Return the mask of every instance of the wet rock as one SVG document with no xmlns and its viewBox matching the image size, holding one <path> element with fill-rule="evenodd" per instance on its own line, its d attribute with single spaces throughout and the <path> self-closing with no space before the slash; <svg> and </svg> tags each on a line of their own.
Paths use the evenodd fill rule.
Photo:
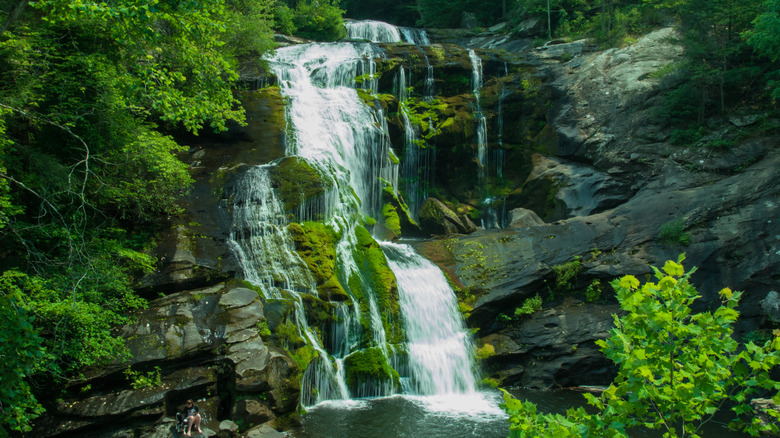
<svg viewBox="0 0 780 438">
<path fill-rule="evenodd" d="M 582 306 L 572 303 L 561 307 L 537 312 L 519 321 L 513 321 L 493 334 L 478 339 L 480 344 L 492 344 L 496 354 L 487 359 L 486 364 L 491 373 L 502 379 L 503 385 L 517 385 L 530 388 L 543 389 L 585 384 L 589 385 L 608 384 L 614 376 L 614 365 L 599 353 L 594 341 L 608 337 L 612 324 L 611 315 L 619 310 L 618 306 L 586 305 Z"/>
<path fill-rule="evenodd" d="M 762 426 L 770 424 L 775 424 L 776 426 L 780 426 L 780 422 L 773 416 L 769 414 L 769 411 L 775 411 L 775 413 L 780 412 L 780 406 L 769 399 L 758 398 L 751 400 L 750 404 L 756 416 L 760 421 Z M 780 433 L 776 433 L 766 432 L 761 435 L 776 437 L 780 436 Z"/>
<path fill-rule="evenodd" d="M 166 395 L 170 391 L 197 393 L 216 384 L 216 376 L 211 369 L 200 367 L 179 370 L 163 376 L 159 386 L 136 389 L 127 389 L 75 400 L 63 401 L 57 404 L 56 413 L 84 418 L 127 415 L 136 410 L 143 410 L 145 415 L 158 415 L 163 413 L 163 403 Z"/>
<path fill-rule="evenodd" d="M 231 417 L 236 421 L 242 422 L 247 425 L 257 425 L 262 424 L 274 419 L 276 417 L 269 407 L 257 399 L 242 399 L 235 403 Z"/>
<path fill-rule="evenodd" d="M 534 211 L 522 208 L 517 208 L 510 211 L 509 218 L 509 228 L 522 228 L 541 225 L 545 223 Z"/>
<path fill-rule="evenodd" d="M 763 311 L 769 318 L 772 322 L 776 323 L 780 322 L 780 294 L 773 290 L 768 292 L 768 293 L 764 299 L 760 301 L 760 306 Z"/>
<path fill-rule="evenodd" d="M 229 433 L 230 434 L 236 433 L 238 431 L 239 427 L 236 423 L 230 420 L 223 420 L 219 425 L 219 429 L 221 432 L 224 431 Z"/>
<path fill-rule="evenodd" d="M 236 288 L 222 284 L 213 287 L 171 295 L 154 302 L 153 306 L 140 314 L 135 324 L 124 326 L 121 332 L 132 355 L 134 363 L 165 359 L 171 360 L 212 350 L 224 342 L 227 336 L 254 326 L 264 318 L 262 305 L 258 298 L 257 292 L 244 288 Z"/>
<path fill-rule="evenodd" d="M 628 201 L 635 191 L 623 182 L 604 172 L 599 171 L 590 166 L 564 161 L 560 159 L 534 154 L 532 158 L 533 170 L 517 197 L 517 203 L 542 215 L 549 221 L 559 220 L 575 216 L 585 216 L 602 211 Z M 544 187 L 548 187 L 546 192 L 539 190 Z"/>
<path fill-rule="evenodd" d="M 443 235 L 459 233 L 469 233 L 469 228 L 465 226 L 458 216 L 438 199 L 432 198 L 428 198 L 421 207 L 419 213 L 420 225 L 424 231 L 430 234 L 437 235 Z"/>
<path fill-rule="evenodd" d="M 267 425 L 262 425 L 249 430 L 246 435 L 247 438 L 283 438 L 288 436 L 284 434 Z"/>
</svg>

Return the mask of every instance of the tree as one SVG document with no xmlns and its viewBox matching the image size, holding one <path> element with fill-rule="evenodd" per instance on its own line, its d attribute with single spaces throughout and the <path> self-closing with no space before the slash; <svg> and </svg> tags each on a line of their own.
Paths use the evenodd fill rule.
<svg viewBox="0 0 780 438">
<path fill-rule="evenodd" d="M 780 60 L 780 0 L 766 0 L 763 4 L 765 10 L 754 19 L 752 23 L 752 28 L 746 31 L 743 35 L 751 46 L 760 54 L 768 58 L 771 62 L 776 63 Z M 773 99 L 780 99 L 780 80 L 774 79 L 769 79 L 769 85 Z M 780 69 L 773 69 L 768 76 L 780 79 Z"/>
<path fill-rule="evenodd" d="M 101 365 L 125 356 L 123 341 L 112 334 L 112 326 L 130 321 L 133 311 L 146 305 L 134 290 L 135 279 L 151 270 L 156 262 L 149 255 L 156 218 L 179 211 L 176 202 L 191 182 L 187 166 L 176 155 L 187 149 L 165 133 L 181 128 L 197 135 L 202 129 L 225 130 L 228 123 L 244 123 L 244 113 L 233 93 L 237 78 L 235 55 L 264 52 L 272 46 L 268 0 L 200 1 L 196 2 L 119 0 L 110 2 L 87 0 L 0 0 L 0 255 L 0 380 L 0 420 L 15 430 L 27 430 L 29 421 L 42 411 L 28 382 L 32 377 L 54 391 L 59 384 L 77 379 L 83 366 Z"/>
<path fill-rule="evenodd" d="M 613 282 L 624 316 L 615 318 L 615 326 L 606 340 L 597 342 L 602 352 L 618 366 L 618 374 L 612 384 L 598 397 L 586 393 L 587 401 L 600 411 L 592 416 L 583 409 L 569 410 L 567 417 L 537 414 L 534 406 L 513 399 L 505 393 L 505 406 L 510 416 L 512 436 L 531 436 L 527 430 L 547 430 L 556 427 L 573 434 L 560 436 L 626 436 L 626 430 L 635 427 L 662 429 L 665 437 L 698 437 L 704 425 L 729 401 L 735 417 L 730 426 L 756 435 L 761 427 L 759 419 L 745 420 L 745 416 L 750 414 L 749 398 L 765 391 L 777 393 L 780 383 L 771 379 L 769 373 L 780 361 L 780 338 L 776 337 L 761 347 L 751 342 L 741 347 L 733 338 L 733 326 L 739 315 L 737 308 L 741 294 L 727 288 L 718 292 L 722 305 L 713 312 L 692 313 L 691 306 L 700 296 L 689 280 L 695 269 L 685 272 L 682 265 L 685 256 L 680 256 L 677 262 L 667 261 L 662 270 L 654 268 L 656 283 L 648 282 L 641 286 L 635 277 L 627 276 Z M 777 432 L 776 425 L 766 425 L 767 429 Z"/>
</svg>

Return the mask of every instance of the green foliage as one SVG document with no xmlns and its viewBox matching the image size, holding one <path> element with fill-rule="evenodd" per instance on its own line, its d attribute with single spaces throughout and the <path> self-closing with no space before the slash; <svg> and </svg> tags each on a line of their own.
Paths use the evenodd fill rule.
<svg viewBox="0 0 780 438">
<path fill-rule="evenodd" d="M 555 277 L 555 287 L 557 291 L 570 291 L 573 286 L 573 282 L 581 270 L 581 262 L 577 256 L 575 260 L 551 267 Z"/>
<path fill-rule="evenodd" d="M 44 410 L 35 398 L 26 378 L 34 373 L 46 354 L 42 346 L 43 340 L 39 337 L 30 321 L 29 315 L 21 305 L 25 299 L 23 291 L 13 284 L 7 284 L 5 276 L 0 279 L 0 349 L 0 379 L 3 383 L 0 389 L 0 436 L 7 436 L 10 431 L 25 432 L 31 430 L 29 422 L 40 415 Z"/>
<path fill-rule="evenodd" d="M 447 109 L 447 104 L 435 99 L 427 101 L 418 98 L 410 97 L 404 102 L 399 102 L 399 110 L 406 114 L 410 122 L 416 129 L 420 137 L 417 141 L 417 146 L 422 148 L 427 147 L 427 141 L 432 139 L 433 137 L 441 134 L 443 130 L 454 123 L 454 117 L 449 117 L 442 121 L 440 121 L 439 115 Z"/>
<path fill-rule="evenodd" d="M 680 245 L 687 246 L 690 242 L 690 235 L 685 230 L 684 220 L 681 218 L 676 220 L 665 223 L 661 227 L 659 235 L 659 241 L 664 244 L 670 246 Z"/>
<path fill-rule="evenodd" d="M 226 28 L 224 39 L 226 49 L 236 56 L 255 54 L 261 55 L 275 47 L 271 27 L 277 14 L 273 12 L 275 8 L 272 0 L 230 0 L 225 3 L 225 22 L 230 23 Z"/>
<path fill-rule="evenodd" d="M 533 297 L 527 299 L 523 302 L 522 306 L 515 309 L 514 313 L 515 319 L 523 316 L 532 314 L 542 309 L 542 297 L 538 294 Z"/>
<path fill-rule="evenodd" d="M 601 283 L 599 279 L 594 279 L 589 285 L 586 290 L 585 295 L 587 302 L 596 302 L 601 299 L 602 294 Z"/>
<path fill-rule="evenodd" d="M 780 59 L 780 28 L 780 0 L 767 0 L 763 2 L 763 9 L 759 15 L 752 21 L 752 27 L 743 33 L 743 37 L 747 37 L 747 43 L 751 45 L 758 53 L 766 57 L 772 62 L 777 63 Z M 780 70 L 775 66 L 768 75 L 769 79 L 768 84 L 773 99 L 780 99 L 780 80 L 770 79 L 780 77 Z"/>
<path fill-rule="evenodd" d="M 278 32 L 287 35 L 293 35 L 296 33 L 297 29 L 294 23 L 294 11 L 285 4 L 279 4 L 273 9 L 274 29 Z"/>
<path fill-rule="evenodd" d="M 130 368 L 125 369 L 124 374 L 126 378 L 134 389 L 151 388 L 159 387 L 162 383 L 161 378 L 161 371 L 160 367 L 153 367 L 155 368 L 144 374 L 139 371 L 135 371 Z"/>
<path fill-rule="evenodd" d="M 780 336 L 760 346 L 750 342 L 741 348 L 733 338 L 733 326 L 740 314 L 736 309 L 742 292 L 734 292 L 727 288 L 720 291 L 721 306 L 714 311 L 693 313 L 690 306 L 701 296 L 689 281 L 696 268 L 685 273 L 682 254 L 677 262 L 667 261 L 661 270 L 654 268 L 656 282 L 648 282 L 643 285 L 631 275 L 612 282 L 623 312 L 623 317 L 615 316 L 615 326 L 606 340 L 596 341 L 603 353 L 619 367 L 616 379 L 599 398 L 586 393 L 587 402 L 599 411 L 595 415 L 588 414 L 582 409 L 568 411 L 566 416 L 539 414 L 533 404 L 516 400 L 506 393 L 504 406 L 510 416 L 510 436 L 604 436 L 627 437 L 626 430 L 637 427 L 663 430 L 667 437 L 699 437 L 702 426 L 709 421 L 717 411 L 728 405 L 735 416 L 729 427 L 743 430 L 755 436 L 761 429 L 777 432 L 777 426 L 771 424 L 762 426 L 757 418 L 745 419 L 751 415 L 750 397 L 766 391 L 777 393 L 780 383 L 771 379 L 769 373 L 780 361 Z"/>
<path fill-rule="evenodd" d="M 295 7 L 295 13 L 293 18 L 293 22 L 296 29 L 296 35 L 309 39 L 320 41 L 336 41 L 342 39 L 346 36 L 346 29 L 343 23 L 342 18 L 344 11 L 338 7 L 338 0 L 300 0 Z"/>
</svg>

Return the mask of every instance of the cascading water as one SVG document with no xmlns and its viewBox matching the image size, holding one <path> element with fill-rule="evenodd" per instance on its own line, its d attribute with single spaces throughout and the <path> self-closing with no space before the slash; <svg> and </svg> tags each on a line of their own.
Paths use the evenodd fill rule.
<svg viewBox="0 0 780 438">
<path fill-rule="evenodd" d="M 399 28 L 385 22 L 369 20 L 364 20 L 360 21 L 348 21 L 344 23 L 347 30 L 347 38 L 351 40 L 363 40 L 378 43 L 393 43 L 406 42 L 418 45 L 430 45 L 427 33 L 421 29 L 403 27 Z"/>
<path fill-rule="evenodd" d="M 418 220 L 418 214 L 421 204 L 428 196 L 428 187 L 430 180 L 430 175 L 432 148 L 423 147 L 418 130 L 411 122 L 410 115 L 406 106 L 408 98 L 406 71 L 401 65 L 398 73 L 395 86 L 401 109 L 400 114 L 404 127 L 404 150 L 401 171 L 401 180 L 406 203 L 413 218 Z"/>
<path fill-rule="evenodd" d="M 291 303 L 299 336 L 315 353 L 302 377 L 301 404 L 309 408 L 329 400 L 390 395 L 400 390 L 417 396 L 476 395 L 471 355 L 472 347 L 457 308 L 453 294 L 441 272 L 407 246 L 385 243 L 378 253 L 387 258 L 397 286 L 401 320 L 388 320 L 386 306 L 362 265 L 366 243 L 360 236 L 365 216 L 381 217 L 382 193 L 388 183 L 394 188 L 398 181 L 398 164 L 394 164 L 384 114 L 364 104 L 355 90 L 358 78 L 369 93 L 377 91 L 375 58 L 381 57 L 383 52 L 372 43 L 335 43 L 292 46 L 279 49 L 268 61 L 286 101 L 288 131 L 285 160 L 302 160 L 314 169 L 326 187 L 323 193 L 304 201 L 293 211 L 286 211 L 270 180 L 276 163 L 249 168 L 234 186 L 231 210 L 234 222 L 231 244 L 247 280 L 259 286 L 267 300 L 285 300 Z M 289 229 L 291 216 L 298 222 L 315 219 L 334 232 L 338 280 L 350 298 L 340 302 L 324 302 L 333 316 L 326 334 L 307 323 L 306 294 L 318 296 L 317 284 L 297 253 Z M 353 386 L 347 377 L 352 358 L 368 355 L 378 354 L 403 377 L 402 388 L 397 387 L 390 372 L 387 379 L 365 379 Z M 387 328 L 404 325 L 406 338 L 400 340 Z M 485 411 L 495 415 L 495 405 L 491 401 Z M 473 412 L 473 403 L 463 411 Z"/>
<path fill-rule="evenodd" d="M 482 86 L 482 64 L 481 60 L 474 50 L 469 49 L 468 52 L 472 65 L 472 77 L 471 79 L 472 91 L 475 97 L 475 102 L 473 110 L 474 119 L 477 123 L 476 136 L 475 140 L 477 148 L 477 160 L 479 164 L 479 185 L 483 195 L 485 182 L 488 172 L 488 164 L 487 125 L 486 118 L 482 112 L 480 95 Z"/>
<path fill-rule="evenodd" d="M 423 395 L 466 394 L 476 392 L 471 354 L 473 346 L 462 322 L 454 294 L 442 272 L 428 260 L 420 256 L 410 246 L 384 242 L 382 247 L 398 280 L 399 296 L 407 337 L 409 381 L 404 389 L 409 393 Z"/>
</svg>

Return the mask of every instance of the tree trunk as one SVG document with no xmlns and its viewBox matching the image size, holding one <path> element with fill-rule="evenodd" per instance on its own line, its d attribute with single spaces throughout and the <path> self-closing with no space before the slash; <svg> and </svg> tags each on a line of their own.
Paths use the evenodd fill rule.
<svg viewBox="0 0 780 438">
<path fill-rule="evenodd" d="M 5 31 L 9 29 L 13 22 L 17 20 L 23 11 L 26 6 L 29 2 L 29 0 L 24 0 L 20 2 L 2 25 L 0 28 L 0 35 L 6 32 Z"/>
<path fill-rule="evenodd" d="M 551 34 L 551 19 L 550 4 L 550 0 L 547 0 L 547 7 L 548 35 L 548 40 L 550 40 L 552 39 Z"/>
</svg>

